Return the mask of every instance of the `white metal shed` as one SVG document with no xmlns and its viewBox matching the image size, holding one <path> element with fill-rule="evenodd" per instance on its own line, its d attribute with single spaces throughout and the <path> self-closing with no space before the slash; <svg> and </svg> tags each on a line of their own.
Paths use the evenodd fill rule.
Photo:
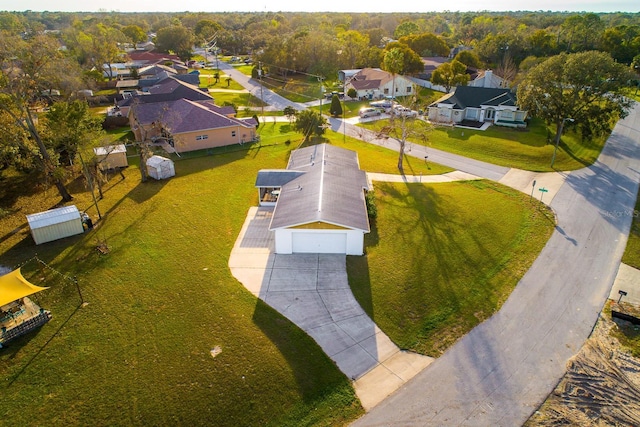
<svg viewBox="0 0 640 427">
<path fill-rule="evenodd" d="M 175 175 L 175 169 L 173 161 L 167 158 L 160 156 L 154 155 L 148 159 L 146 163 L 147 167 L 147 171 L 148 175 L 158 180 L 165 179 L 169 178 Z"/>
<path fill-rule="evenodd" d="M 94 148 L 94 152 L 99 163 L 101 171 L 117 168 L 128 167 L 127 152 L 126 147 L 123 143 L 118 145 L 113 145 Z"/>
<path fill-rule="evenodd" d="M 44 243 L 70 236 L 83 233 L 84 230 L 80 213 L 75 205 L 71 205 L 25 216 L 30 227 L 32 236 L 36 244 Z"/>
</svg>

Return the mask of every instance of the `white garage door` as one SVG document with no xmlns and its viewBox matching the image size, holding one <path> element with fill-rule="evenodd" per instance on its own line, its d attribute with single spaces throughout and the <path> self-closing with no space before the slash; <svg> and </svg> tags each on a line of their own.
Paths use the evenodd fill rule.
<svg viewBox="0 0 640 427">
<path fill-rule="evenodd" d="M 347 235 L 346 233 L 326 233 L 304 232 L 294 232 L 292 235 L 292 253 L 346 253 Z"/>
</svg>

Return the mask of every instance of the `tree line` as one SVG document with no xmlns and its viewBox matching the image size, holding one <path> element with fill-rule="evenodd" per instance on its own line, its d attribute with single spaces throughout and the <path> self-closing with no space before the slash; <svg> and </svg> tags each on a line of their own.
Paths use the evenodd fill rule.
<svg viewBox="0 0 640 427">
<path fill-rule="evenodd" d="M 540 75 L 541 66 L 550 58 L 560 57 L 566 63 L 568 55 L 586 54 L 575 63 L 593 72 L 584 75 L 601 78 L 613 69 L 618 80 L 618 87 L 603 86 L 609 92 L 628 82 L 632 75 L 621 70 L 622 65 L 637 73 L 640 63 L 640 13 L 554 13 L 550 12 L 470 13 L 453 12 L 412 14 L 280 13 L 124 13 L 110 12 L 90 13 L 28 12 L 0 12 L 0 125 L 4 131 L 0 139 L 0 170 L 11 165 L 26 169 L 36 167 L 59 188 L 62 198 L 66 200 L 71 196 L 62 188 L 65 166 L 74 161 L 78 143 L 100 136 L 86 108 L 79 107 L 83 100 L 73 98 L 78 89 L 101 87 L 103 65 L 126 61 L 125 49 L 153 40 L 156 50 L 175 54 L 185 62 L 194 56 L 194 47 L 216 47 L 221 53 L 252 56 L 271 72 L 286 76 L 292 73 L 305 73 L 331 79 L 341 69 L 380 67 L 394 74 L 419 74 L 423 69 L 421 56 L 447 56 L 453 47 L 466 47 L 435 78 L 442 78 L 446 87 L 465 83 L 459 77 L 467 67 L 491 68 L 512 83 L 525 82 L 528 88 L 544 83 L 544 77 L 527 77 Z M 588 135 L 601 130 L 605 124 L 593 122 L 599 116 L 592 103 L 572 111 L 572 115 L 584 117 L 583 134 Z M 549 111 L 532 101 L 532 94 L 523 91 L 520 96 L 530 109 L 544 116 Z M 52 105 L 54 90 L 60 90 L 62 95 L 54 100 L 67 103 L 39 116 L 36 111 Z M 622 113 L 625 107 L 620 102 L 607 106 L 612 115 L 602 114 L 602 118 L 612 119 L 614 113 Z M 597 75 L 588 60 L 603 60 L 608 68 Z M 546 118 L 561 124 L 563 119 L 557 114 Z M 604 52 L 599 57 L 588 52 Z M 619 65 L 611 67 L 607 58 Z M 577 76 L 580 71 L 572 70 L 570 75 Z M 66 120 L 66 127 L 61 127 L 60 120 Z M 592 79 L 586 86 L 595 87 Z M 559 75 L 561 70 L 549 69 Z"/>
</svg>

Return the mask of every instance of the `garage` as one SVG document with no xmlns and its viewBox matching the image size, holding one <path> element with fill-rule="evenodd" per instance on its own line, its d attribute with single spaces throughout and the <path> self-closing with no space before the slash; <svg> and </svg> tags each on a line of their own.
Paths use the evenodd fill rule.
<svg viewBox="0 0 640 427">
<path fill-rule="evenodd" d="M 366 173 L 360 169 L 356 152 L 327 144 L 319 144 L 292 151 L 286 171 L 288 179 L 280 181 L 269 230 L 274 232 L 275 250 L 276 254 L 311 253 L 341 254 L 362 256 L 364 252 L 364 235 L 370 231 L 364 192 L 369 189 Z M 276 182 L 263 182 L 262 178 L 276 175 L 274 170 L 265 170 L 257 182 L 261 204 L 264 196 L 263 189 L 274 187 Z"/>
<path fill-rule="evenodd" d="M 342 253 L 347 253 L 347 233 L 343 232 L 328 233 L 324 232 L 294 232 L 292 235 L 292 253 Z"/>
</svg>

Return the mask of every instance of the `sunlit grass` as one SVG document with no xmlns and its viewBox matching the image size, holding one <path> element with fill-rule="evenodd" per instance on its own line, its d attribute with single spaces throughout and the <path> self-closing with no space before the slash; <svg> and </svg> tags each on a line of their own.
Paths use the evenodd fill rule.
<svg viewBox="0 0 640 427">
<path fill-rule="evenodd" d="M 408 184 L 374 183 L 378 216 L 365 240 L 366 257 L 348 257 L 348 270 L 351 287 L 358 301 L 381 329 L 400 347 L 437 357 L 459 338 L 497 311 L 535 259 L 553 230 L 553 214 L 543 205 L 514 190 L 486 181 L 469 181 L 449 184 Z"/>
<path fill-rule="evenodd" d="M 606 136 L 597 137 L 590 141 L 582 141 L 579 135 L 569 129 L 562 137 L 554 164 L 554 168 L 550 168 L 554 149 L 553 141 L 554 131 L 553 127 L 545 125 L 541 120 L 532 119 L 526 130 L 520 130 L 497 126 L 492 126 L 484 131 L 471 129 L 443 127 L 437 127 L 427 135 L 428 139 L 426 145 L 435 148 L 487 162 L 503 166 L 535 171 L 572 170 L 581 168 L 591 164 L 596 160 L 606 141 Z M 367 128 L 377 130 L 388 124 L 388 119 L 360 124 Z M 415 143 L 424 144 L 416 139 Z"/>
</svg>

